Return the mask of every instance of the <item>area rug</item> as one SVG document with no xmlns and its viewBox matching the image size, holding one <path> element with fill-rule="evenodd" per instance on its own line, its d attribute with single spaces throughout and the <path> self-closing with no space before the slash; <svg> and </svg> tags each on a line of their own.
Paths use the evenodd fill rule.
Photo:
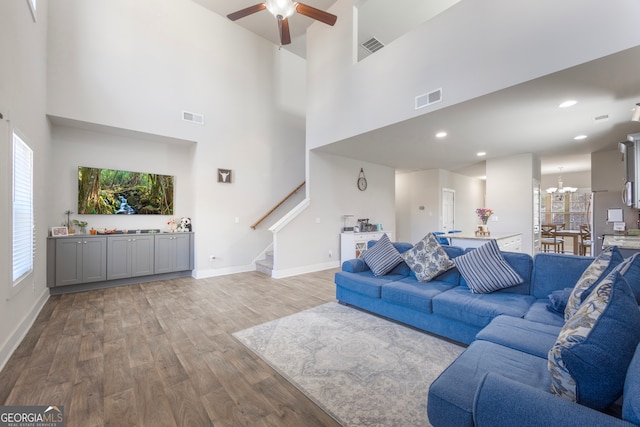
<svg viewBox="0 0 640 427">
<path fill-rule="evenodd" d="M 335 303 L 327 303 L 317 307 L 235 333 L 234 337 L 254 352 L 328 413 L 343 426 L 378 426 L 391 427 L 428 426 L 426 406 L 429 385 L 464 349 L 463 347 L 356 309 Z"/>
</svg>

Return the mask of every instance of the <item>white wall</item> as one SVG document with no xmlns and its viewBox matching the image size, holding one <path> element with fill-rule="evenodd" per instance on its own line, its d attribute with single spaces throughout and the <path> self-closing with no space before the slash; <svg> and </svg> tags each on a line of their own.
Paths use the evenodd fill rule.
<svg viewBox="0 0 640 427">
<path fill-rule="evenodd" d="M 38 1 L 37 22 L 33 21 L 27 1 L 1 1 L 0 6 L 0 92 L 0 112 L 4 117 L 0 122 L 0 223 L 2 229 L 0 233 L 0 369 L 2 368 L 34 320 L 41 307 L 49 296 L 45 286 L 46 274 L 46 243 L 49 182 L 52 178 L 49 172 L 50 144 L 49 128 L 45 113 L 47 2 Z M 33 275 L 23 282 L 16 288 L 12 287 L 11 198 L 11 131 L 18 129 L 34 152 L 34 190 L 36 243 Z"/>
<path fill-rule="evenodd" d="M 396 178 L 396 227 L 398 240 L 415 243 L 421 239 L 429 232 L 442 230 L 442 189 L 447 188 L 455 191 L 455 228 L 467 232 L 472 232 L 476 229 L 477 219 L 475 215 L 475 209 L 484 206 L 484 198 L 485 186 L 484 181 L 443 170 L 429 170 L 404 173 L 397 173 Z"/>
<path fill-rule="evenodd" d="M 196 143 L 176 140 L 163 141 L 144 139 L 143 135 L 128 136 L 109 133 L 109 129 L 97 130 L 85 130 L 63 125 L 54 125 L 52 129 L 52 153 L 50 169 L 51 176 L 56 176 L 55 185 L 58 191 L 52 191 L 53 197 L 50 204 L 47 221 L 53 226 L 62 225 L 66 220 L 65 211 L 77 212 L 78 166 L 85 166 L 170 175 L 175 177 L 174 217 L 189 216 L 195 209 L 192 169 Z M 80 219 L 88 222 L 88 228 L 129 229 L 149 228 L 168 229 L 167 221 L 171 216 L 155 215 L 82 215 L 72 214 L 71 219 Z"/>
<path fill-rule="evenodd" d="M 515 232 L 522 233 L 522 251 L 533 255 L 533 179 L 540 180 L 540 162 L 538 158 L 530 153 L 521 155 L 488 160 L 486 167 L 487 174 L 486 189 L 486 207 L 493 209 L 494 213 L 488 224 L 490 231 L 494 232 L 507 233 Z"/>
<path fill-rule="evenodd" d="M 201 277 L 252 269 L 252 261 L 273 241 L 267 223 L 254 231 L 249 227 L 305 179 L 305 61 L 193 2 L 182 0 L 111 0 L 107 2 L 79 0 L 58 0 L 50 3 L 50 19 L 48 73 L 48 114 L 61 118 L 121 130 L 126 134 L 143 134 L 129 149 L 120 146 L 119 153 L 96 159 L 93 165 L 128 169 L 137 165 L 178 171 L 176 215 L 191 217 L 196 235 L 196 276 Z M 90 149 L 78 148 L 78 155 L 61 161 L 66 174 L 90 156 Z M 205 114 L 205 126 L 181 121 L 181 110 Z M 217 168 L 233 169 L 233 184 L 217 184 Z M 157 141 L 157 137 L 196 142 L 182 149 Z M 95 135 L 85 142 L 105 148 L 109 137 Z M 65 191 L 71 204 L 77 187 L 68 181 Z M 151 229 L 158 221 L 146 217 L 145 222 Z M 129 225 L 123 219 L 112 225 L 124 228 Z M 177 162 L 186 161 L 184 165 L 172 166 L 170 157 Z"/>
<path fill-rule="evenodd" d="M 353 0 L 339 0 L 330 10 L 340 17 L 334 27 L 315 25 L 308 30 L 308 82 L 318 82 L 309 86 L 307 114 L 308 146 L 314 148 L 395 123 L 514 85 L 640 44 L 640 32 L 628 30 L 635 27 L 640 11 L 640 2 L 633 0 L 583 0 L 520 2 L 506 0 L 462 1 L 359 63 L 353 64 Z M 443 101 L 418 111 L 414 110 L 414 97 L 439 88 L 443 88 Z"/>
<path fill-rule="evenodd" d="M 394 183 L 394 170 L 391 168 L 318 152 L 310 151 L 308 157 L 310 206 L 282 231 L 278 233 L 276 238 L 277 252 L 275 276 L 279 277 L 338 266 L 340 257 L 339 234 L 343 225 L 343 215 L 350 214 L 357 218 L 369 218 L 371 223 L 381 223 L 384 230 L 393 232 L 395 240 Z M 364 171 L 368 182 L 366 191 L 357 190 L 356 183 L 361 167 Z"/>
</svg>

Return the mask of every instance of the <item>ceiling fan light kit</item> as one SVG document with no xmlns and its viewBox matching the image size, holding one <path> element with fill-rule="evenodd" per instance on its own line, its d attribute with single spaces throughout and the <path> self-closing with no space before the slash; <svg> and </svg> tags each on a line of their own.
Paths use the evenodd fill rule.
<svg viewBox="0 0 640 427">
<path fill-rule="evenodd" d="M 227 15 L 230 20 L 234 21 L 266 9 L 277 19 L 281 45 L 287 45 L 291 43 L 291 39 L 288 18 L 296 12 L 303 15 L 331 26 L 335 24 L 337 17 L 329 13 L 301 3 L 290 0 L 267 0 L 263 3 L 257 4 L 240 10 Z"/>
</svg>

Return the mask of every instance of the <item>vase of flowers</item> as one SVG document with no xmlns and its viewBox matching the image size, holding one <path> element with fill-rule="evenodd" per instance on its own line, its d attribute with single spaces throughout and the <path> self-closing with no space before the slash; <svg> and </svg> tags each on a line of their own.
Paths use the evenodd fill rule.
<svg viewBox="0 0 640 427">
<path fill-rule="evenodd" d="M 476 208 L 476 213 L 478 217 L 482 224 L 482 226 L 479 226 L 480 231 L 488 231 L 486 226 L 489 219 L 493 213 L 494 213 L 492 209 L 488 208 Z"/>
</svg>

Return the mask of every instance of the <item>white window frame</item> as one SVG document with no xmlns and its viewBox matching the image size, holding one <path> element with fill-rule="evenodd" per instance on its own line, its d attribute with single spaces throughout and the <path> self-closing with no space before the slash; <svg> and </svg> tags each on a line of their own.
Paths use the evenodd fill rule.
<svg viewBox="0 0 640 427">
<path fill-rule="evenodd" d="M 11 179 L 11 237 L 12 245 L 11 250 L 12 294 L 19 291 L 28 283 L 33 282 L 33 276 L 35 256 L 35 231 L 33 174 L 34 170 L 34 155 L 33 150 L 27 142 L 25 137 L 18 131 L 14 129 L 12 136 L 11 168 L 12 172 Z M 22 198 L 22 209 L 17 211 L 16 196 L 21 197 L 15 193 L 18 188 L 17 183 L 23 191 Z M 16 245 L 22 245 L 18 248 L 21 252 L 20 261 L 26 264 L 16 272 Z M 28 172 L 20 174 L 17 168 L 19 164 L 23 166 L 28 164 Z M 20 224 L 16 219 L 16 213 L 24 220 L 28 221 L 28 225 Z M 22 238 L 22 242 L 15 240 Z"/>
</svg>

